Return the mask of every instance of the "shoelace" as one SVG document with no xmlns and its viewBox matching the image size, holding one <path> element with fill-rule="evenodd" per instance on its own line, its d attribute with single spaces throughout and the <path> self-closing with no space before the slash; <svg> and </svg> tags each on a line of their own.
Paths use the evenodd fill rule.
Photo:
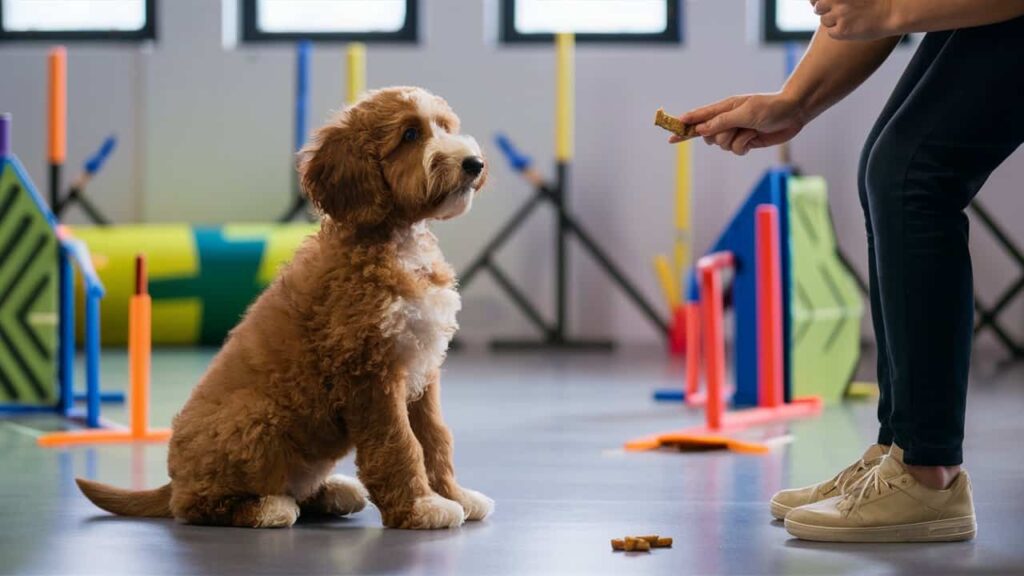
<svg viewBox="0 0 1024 576">
<path fill-rule="evenodd" d="M 851 491 L 842 498 L 836 505 L 837 509 L 845 515 L 848 515 L 859 503 L 875 493 L 882 494 L 884 490 L 889 490 L 893 488 L 892 484 L 887 480 L 881 476 L 880 471 L 881 466 L 876 466 L 863 477 L 851 486 Z"/>
<path fill-rule="evenodd" d="M 855 476 L 867 467 L 866 463 L 862 459 L 854 465 L 852 465 L 843 470 L 836 478 L 834 482 L 834 487 L 838 489 L 841 494 L 846 494 L 847 485 L 851 483 L 856 483 Z"/>
</svg>

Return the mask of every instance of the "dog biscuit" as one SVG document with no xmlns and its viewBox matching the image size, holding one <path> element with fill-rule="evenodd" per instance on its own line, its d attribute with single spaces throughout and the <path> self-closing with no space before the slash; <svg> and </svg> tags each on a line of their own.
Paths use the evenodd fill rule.
<svg viewBox="0 0 1024 576">
<path fill-rule="evenodd" d="M 671 132 L 684 139 L 690 139 L 698 136 L 695 125 L 686 124 L 677 118 L 666 114 L 663 108 L 659 108 L 656 113 L 654 124 L 659 127 Z"/>
<path fill-rule="evenodd" d="M 623 539 L 611 539 L 611 546 L 614 551 L 624 551 L 625 543 Z"/>
<path fill-rule="evenodd" d="M 659 537 L 654 545 L 656 547 L 662 548 L 665 547 L 672 547 L 673 541 L 672 537 Z"/>
</svg>

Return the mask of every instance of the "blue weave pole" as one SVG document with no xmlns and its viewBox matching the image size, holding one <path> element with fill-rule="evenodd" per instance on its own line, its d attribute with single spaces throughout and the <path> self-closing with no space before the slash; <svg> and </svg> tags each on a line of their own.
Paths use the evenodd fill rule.
<svg viewBox="0 0 1024 576">
<path fill-rule="evenodd" d="M 299 151 L 303 146 L 306 140 L 309 102 L 309 75 L 310 57 L 312 50 L 312 41 L 304 40 L 297 43 L 297 63 L 296 70 L 295 119 L 294 150 Z"/>
<path fill-rule="evenodd" d="M 99 149 L 85 162 L 84 167 L 85 172 L 90 176 L 92 176 L 99 172 L 116 147 L 117 141 L 116 136 L 112 135 L 106 138 Z"/>
<path fill-rule="evenodd" d="M 500 133 L 495 136 L 496 144 L 504 155 L 512 168 L 517 172 L 521 172 L 529 168 L 532 164 L 532 159 L 518 150 L 506 135 Z"/>
</svg>

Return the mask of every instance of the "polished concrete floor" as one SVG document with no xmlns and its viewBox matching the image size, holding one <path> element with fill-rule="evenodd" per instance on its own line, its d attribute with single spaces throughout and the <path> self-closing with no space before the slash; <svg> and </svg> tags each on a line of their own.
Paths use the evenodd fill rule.
<svg viewBox="0 0 1024 576">
<path fill-rule="evenodd" d="M 256 530 L 183 526 L 169 520 L 116 519 L 96 509 L 77 492 L 72 477 L 84 476 L 128 487 L 156 486 L 166 481 L 164 445 L 112 446 L 58 450 L 36 448 L 31 434 L 60 425 L 53 418 L 0 419 L 0 574 L 415 574 L 419 575 L 780 574 L 1024 574 L 1024 418 L 1024 368 L 977 361 L 970 399 L 968 463 L 975 486 L 980 535 L 975 542 L 927 545 L 825 545 L 794 541 L 769 515 L 766 501 L 777 488 L 820 480 L 854 459 L 873 436 L 873 403 L 869 401 L 830 408 L 822 417 L 789 426 L 794 441 L 765 456 L 663 453 L 625 454 L 618 449 L 627 438 L 697 422 L 697 415 L 678 406 L 652 403 L 650 390 L 680 381 L 682 369 L 654 350 L 624 350 L 608 356 L 492 356 L 468 350 L 449 359 L 444 384 L 444 410 L 455 433 L 459 480 L 496 498 L 497 510 L 490 519 L 452 531 L 418 532 L 381 529 L 378 513 L 372 507 L 348 519 L 301 523 L 288 530 Z M 154 357 L 153 409 L 155 424 L 166 425 L 209 360 L 210 352 L 162 351 Z M 676 546 L 646 554 L 611 553 L 608 539 L 638 532 L 674 536 Z M 125 385 L 125 356 L 110 352 L 104 356 L 104 380 L 112 389 Z M 109 408 L 108 418 L 123 419 L 123 408 Z M 346 460 L 339 469 L 352 473 L 352 463 Z"/>
</svg>

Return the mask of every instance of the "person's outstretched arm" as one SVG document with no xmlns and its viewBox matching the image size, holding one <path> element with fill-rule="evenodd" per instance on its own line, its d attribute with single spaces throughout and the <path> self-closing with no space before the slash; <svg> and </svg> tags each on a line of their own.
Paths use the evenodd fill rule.
<svg viewBox="0 0 1024 576">
<path fill-rule="evenodd" d="M 814 36 L 807 51 L 781 91 L 775 93 L 734 96 L 688 112 L 681 117 L 683 122 L 697 125 L 697 131 L 709 143 L 740 155 L 746 154 L 750 149 L 772 146 L 790 140 L 809 122 L 851 92 L 870 76 L 889 55 L 900 38 L 895 37 L 869 41 L 842 41 L 831 38 L 822 26 Z M 678 138 L 673 136 L 669 142 L 678 142 Z"/>
<path fill-rule="evenodd" d="M 1002 22 L 1024 15 L 1024 0 L 811 0 L 814 10 L 831 37 L 846 40 L 856 39 L 865 40 L 910 33 L 927 32 L 974 27 Z"/>
</svg>

